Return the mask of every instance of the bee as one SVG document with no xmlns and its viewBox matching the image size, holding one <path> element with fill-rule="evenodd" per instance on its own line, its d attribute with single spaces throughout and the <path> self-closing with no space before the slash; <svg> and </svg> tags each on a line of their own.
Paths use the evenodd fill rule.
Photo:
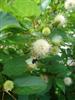
<svg viewBox="0 0 75 100">
<path fill-rule="evenodd" d="M 35 64 L 38 60 L 36 58 L 32 60 L 32 63 Z"/>
</svg>

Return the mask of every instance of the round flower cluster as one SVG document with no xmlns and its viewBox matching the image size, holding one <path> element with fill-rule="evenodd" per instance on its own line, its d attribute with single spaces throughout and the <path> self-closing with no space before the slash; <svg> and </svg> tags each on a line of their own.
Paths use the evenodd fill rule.
<svg viewBox="0 0 75 100">
<path fill-rule="evenodd" d="M 54 23 L 58 23 L 58 25 L 63 26 L 66 24 L 66 18 L 63 16 L 65 15 L 59 14 L 55 17 L 54 22 Z"/>
<path fill-rule="evenodd" d="M 6 81 L 5 82 L 3 85 L 4 90 L 8 92 L 8 91 L 12 91 L 13 87 L 14 89 L 14 85 L 13 81 L 8 80 Z"/>
<path fill-rule="evenodd" d="M 74 9 L 75 7 L 75 0 L 66 0 L 64 5 L 65 9 L 70 10 Z"/>
<path fill-rule="evenodd" d="M 41 39 L 37 40 L 33 43 L 32 48 L 32 55 L 37 58 L 40 57 L 44 56 L 48 53 L 49 53 L 51 47 L 49 43 L 45 40 L 44 39 Z"/>
<path fill-rule="evenodd" d="M 69 77 L 65 77 L 64 80 L 65 85 L 70 86 L 72 83 L 72 79 Z"/>
</svg>

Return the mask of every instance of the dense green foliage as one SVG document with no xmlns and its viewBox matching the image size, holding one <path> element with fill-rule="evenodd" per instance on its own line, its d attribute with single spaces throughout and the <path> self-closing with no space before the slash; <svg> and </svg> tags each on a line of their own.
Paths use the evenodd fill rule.
<svg viewBox="0 0 75 100">
<path fill-rule="evenodd" d="M 66 0 L 0 0 L 0 100 L 75 100 L 75 8 L 73 9 L 65 9 L 64 5 Z M 51 45 L 50 51 L 49 53 L 42 57 L 38 56 L 39 57 L 33 57 L 36 51 L 36 53 L 40 54 L 45 51 L 43 50 L 45 47 L 40 50 L 39 44 L 37 42 L 38 51 L 34 45 L 34 52 L 33 49 L 33 44 L 36 40 L 40 40 L 39 39 L 47 40 L 50 45 Z M 67 80 L 68 83 L 65 82 L 65 78 L 69 78 L 71 80 Z M 29 58 L 31 59 L 32 57 L 32 62 L 30 62 Z M 10 79 L 11 83 L 8 81 Z M 12 87 L 13 83 L 15 85 Z M 41 44 L 44 45 L 46 44 Z M 33 50 L 33 55 L 32 53 Z"/>
</svg>

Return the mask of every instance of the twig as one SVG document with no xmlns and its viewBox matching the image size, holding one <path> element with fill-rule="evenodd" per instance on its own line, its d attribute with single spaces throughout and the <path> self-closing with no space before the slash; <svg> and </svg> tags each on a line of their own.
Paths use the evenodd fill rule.
<svg viewBox="0 0 75 100">
<path fill-rule="evenodd" d="M 13 100 L 17 100 L 16 99 L 10 92 L 6 91 L 5 92 L 10 95 L 13 99 Z"/>
<path fill-rule="evenodd" d="M 2 100 L 4 100 L 4 93 L 5 95 L 4 91 L 2 95 Z"/>
</svg>

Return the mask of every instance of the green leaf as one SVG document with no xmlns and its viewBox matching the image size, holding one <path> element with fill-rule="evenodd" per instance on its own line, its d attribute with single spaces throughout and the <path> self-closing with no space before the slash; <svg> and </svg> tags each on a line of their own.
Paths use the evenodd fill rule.
<svg viewBox="0 0 75 100">
<path fill-rule="evenodd" d="M 45 94 L 39 97 L 40 99 L 41 100 L 50 100 L 50 95 L 49 94 Z"/>
<path fill-rule="evenodd" d="M 19 76 L 25 74 L 26 68 L 27 64 L 26 66 L 25 59 L 25 57 L 17 56 L 19 57 L 15 57 L 11 59 L 6 62 L 4 67 L 3 74 L 4 74 L 8 76 Z"/>
<path fill-rule="evenodd" d="M 18 100 L 29 100 L 27 95 L 19 95 L 18 98 Z"/>
<path fill-rule="evenodd" d="M 58 56 L 49 56 L 47 57 L 43 59 L 42 58 L 40 62 L 42 63 L 43 67 L 45 67 L 48 73 L 49 72 L 53 74 L 54 74 L 67 75 L 65 74 L 69 71 L 67 67 L 68 66 L 66 66 L 63 64 L 58 62 L 61 62 L 62 60 L 63 59 Z"/>
<path fill-rule="evenodd" d="M 10 58 L 10 56 L 5 53 L 4 52 L 0 50 L 0 62 L 4 63 L 7 62 Z"/>
<path fill-rule="evenodd" d="M 18 100 L 36 100 L 37 98 L 36 94 L 32 95 L 18 95 Z"/>
<path fill-rule="evenodd" d="M 15 19 L 17 18 L 15 18 L 9 14 L 5 13 L 1 11 L 0 12 L 0 31 L 8 27 L 14 27 L 12 26 L 17 27 L 19 27 L 20 26 L 17 20 Z"/>
<path fill-rule="evenodd" d="M 0 88 L 4 81 L 4 78 L 0 72 Z"/>
<path fill-rule="evenodd" d="M 65 93 L 65 85 L 63 79 L 58 79 L 60 78 L 56 79 L 56 84 L 59 89 L 64 93 Z"/>
<path fill-rule="evenodd" d="M 58 96 L 58 100 L 65 100 L 65 96 L 63 94 L 59 94 Z"/>
<path fill-rule="evenodd" d="M 58 74 L 58 73 L 62 75 L 67 75 L 65 74 L 69 71 L 67 67 L 62 64 L 57 63 L 53 64 L 51 64 L 53 65 L 49 67 L 48 65 L 49 68 L 48 69 L 49 72 Z"/>
<path fill-rule="evenodd" d="M 40 14 L 40 9 L 39 8 L 35 2 L 31 0 L 15 0 L 12 5 L 12 10 L 13 14 L 14 14 L 21 17 L 32 16 L 39 16 Z"/>
<path fill-rule="evenodd" d="M 11 43 L 18 45 L 19 44 L 23 44 L 24 46 L 26 42 L 27 43 L 29 39 L 26 38 L 30 38 L 28 35 L 28 37 L 25 35 L 19 34 L 20 35 L 15 34 L 17 35 L 14 35 L 8 39 L 6 39 L 13 42 Z"/>
<path fill-rule="evenodd" d="M 26 95 L 32 94 L 39 93 L 43 92 L 47 87 L 47 84 L 43 81 L 45 80 L 43 80 L 39 77 L 33 76 L 29 76 L 25 78 L 25 77 L 18 78 L 14 80 L 15 86 L 15 91 L 14 89 L 15 93 L 23 95 L 25 94 Z"/>
</svg>

